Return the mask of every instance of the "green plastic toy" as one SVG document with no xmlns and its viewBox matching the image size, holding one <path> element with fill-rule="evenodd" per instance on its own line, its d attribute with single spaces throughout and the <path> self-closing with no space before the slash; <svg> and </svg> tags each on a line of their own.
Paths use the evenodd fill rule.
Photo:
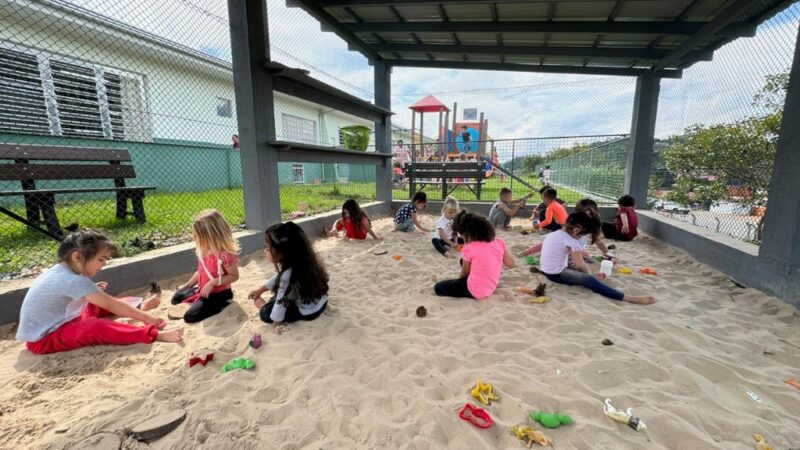
<svg viewBox="0 0 800 450">
<path fill-rule="evenodd" d="M 602 262 L 604 258 L 603 257 L 602 255 L 596 255 L 592 257 L 595 261 Z"/>
<path fill-rule="evenodd" d="M 255 362 L 251 359 L 241 357 L 233 359 L 222 367 L 221 370 L 222 373 L 226 373 L 232 370 L 239 369 L 250 369 L 255 366 Z"/>
<path fill-rule="evenodd" d="M 526 259 L 526 263 L 530 265 L 537 265 L 540 263 L 539 259 L 534 256 L 528 256 L 524 259 Z"/>
<path fill-rule="evenodd" d="M 534 411 L 529 414 L 530 419 L 540 423 L 543 426 L 547 428 L 556 428 L 562 425 L 568 425 L 572 423 L 571 417 L 567 415 L 557 414 L 553 414 L 543 413 L 539 411 Z"/>
</svg>

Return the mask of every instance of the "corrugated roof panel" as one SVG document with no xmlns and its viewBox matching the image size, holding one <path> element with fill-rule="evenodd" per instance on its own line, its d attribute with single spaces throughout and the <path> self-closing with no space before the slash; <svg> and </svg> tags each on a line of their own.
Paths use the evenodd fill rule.
<svg viewBox="0 0 800 450">
<path fill-rule="evenodd" d="M 504 45 L 543 45 L 547 37 L 547 33 L 502 33 L 501 35 Z"/>
<path fill-rule="evenodd" d="M 447 4 L 442 6 L 450 20 L 468 21 L 473 20 L 489 21 L 492 19 L 491 10 L 489 4 Z"/>
<path fill-rule="evenodd" d="M 497 42 L 496 37 L 496 33 L 463 32 L 460 32 L 456 34 L 462 44 L 467 45 L 495 45 Z"/>
<path fill-rule="evenodd" d="M 400 32 L 382 32 L 376 34 L 387 43 L 400 44 L 413 44 L 417 42 L 411 35 L 410 33 Z M 373 38 L 370 42 L 374 44 L 377 40 Z M 375 35 L 372 33 L 364 33 L 367 35 Z"/>
<path fill-rule="evenodd" d="M 415 33 L 417 37 L 421 40 L 426 44 L 453 44 L 453 40 L 450 33 L 429 33 Z"/>
<path fill-rule="evenodd" d="M 351 14 L 347 12 L 344 8 L 338 7 L 330 8 L 326 11 L 328 12 L 341 23 L 351 23 L 355 21 Z"/>
<path fill-rule="evenodd" d="M 387 6 L 354 6 L 350 8 L 364 21 L 373 21 L 392 22 L 396 21 L 396 17 Z"/>
<path fill-rule="evenodd" d="M 549 6 L 545 3 L 534 3 L 530 4 L 518 3 L 498 3 L 497 6 L 499 20 L 504 21 L 540 20 L 547 20 Z"/>
<path fill-rule="evenodd" d="M 600 46 L 608 46 L 633 47 L 638 46 L 645 47 L 651 43 L 658 35 L 642 34 L 611 34 L 607 35 L 603 35 Z"/>
<path fill-rule="evenodd" d="M 605 20 L 611 13 L 617 1 L 598 1 L 590 2 L 556 2 L 555 15 L 554 20 L 568 19 L 571 20 Z"/>
<path fill-rule="evenodd" d="M 435 4 L 411 4 L 407 5 L 397 5 L 396 8 L 399 13 L 405 20 L 410 22 L 419 21 L 436 21 L 440 20 L 440 16 L 436 7 Z"/>
<path fill-rule="evenodd" d="M 552 34 L 548 41 L 548 45 L 563 47 L 575 47 L 579 46 L 586 47 L 591 47 L 595 41 L 596 35 L 580 34 Z"/>
<path fill-rule="evenodd" d="M 675 20 L 680 13 L 693 1 L 691 0 L 663 0 L 659 1 L 649 0 L 645 1 L 641 0 L 628 0 L 622 4 L 616 16 L 618 20 L 634 19 L 639 20 L 659 20 L 668 21 Z"/>
<path fill-rule="evenodd" d="M 726 0 L 699 0 L 699 3 L 692 8 L 688 16 L 683 20 L 690 21 L 706 21 L 716 15 L 723 6 L 727 3 Z"/>
</svg>

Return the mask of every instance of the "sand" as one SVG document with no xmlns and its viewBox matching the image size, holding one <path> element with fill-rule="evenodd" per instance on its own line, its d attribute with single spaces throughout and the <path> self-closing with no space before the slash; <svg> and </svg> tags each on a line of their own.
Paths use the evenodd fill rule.
<svg viewBox="0 0 800 450">
<path fill-rule="evenodd" d="M 14 326 L 0 328 L 0 448 L 60 448 L 96 432 L 121 430 L 154 415 L 182 407 L 189 415 L 176 430 L 149 445 L 153 448 L 275 449 L 402 448 L 434 449 L 525 448 L 509 431 L 535 409 L 571 414 L 575 424 L 546 432 L 557 449 L 753 449 L 752 432 L 761 433 L 776 450 L 800 446 L 800 390 L 783 383 L 786 378 L 800 378 L 800 320 L 794 308 L 755 290 L 737 288 L 726 276 L 655 240 L 617 243 L 621 264 L 636 269 L 633 275 L 614 274 L 611 283 L 633 294 L 656 294 L 659 304 L 647 307 L 613 303 L 581 288 L 548 285 L 549 304 L 532 304 L 512 289 L 540 281 L 519 258 L 517 268 L 504 271 L 499 293 L 484 301 L 436 298 L 432 291 L 433 281 L 457 276 L 458 259 L 445 259 L 433 250 L 428 233 L 392 233 L 391 219 L 374 220 L 389 254 L 373 256 L 374 240 L 357 243 L 331 239 L 314 242 L 332 277 L 329 309 L 318 321 L 294 324 L 280 337 L 260 321 L 246 293 L 275 271 L 259 254 L 242 260 L 241 278 L 234 286 L 236 303 L 214 318 L 187 327 L 185 343 L 88 348 L 46 357 L 32 355 L 13 339 Z M 457 411 L 471 399 L 467 390 L 479 379 L 493 383 L 501 400 L 487 407 L 495 425 L 482 431 L 457 418 Z M 649 427 L 639 433 L 602 415 L 602 402 L 608 397 L 619 408 L 631 408 Z M 241 355 L 255 359 L 255 369 L 220 374 L 221 364 Z M 500 235 L 516 252 L 540 238 L 502 231 Z M 215 360 L 207 366 L 187 367 L 189 355 L 215 352 Z M 255 351 L 246 345 L 252 333 L 261 332 L 265 344 Z M 643 265 L 657 269 L 657 277 L 635 273 Z M 170 290 L 156 313 L 166 318 Z M 428 317 L 418 318 L 414 312 L 424 304 Z M 128 439 L 126 448 L 147 448 Z M 176 285 L 174 280 L 159 280 L 164 288 Z M 748 390 L 760 396 L 761 404 L 750 398 Z M 614 346 L 601 345 L 603 339 L 613 340 Z M 435 217 L 423 218 L 431 226 Z"/>
</svg>

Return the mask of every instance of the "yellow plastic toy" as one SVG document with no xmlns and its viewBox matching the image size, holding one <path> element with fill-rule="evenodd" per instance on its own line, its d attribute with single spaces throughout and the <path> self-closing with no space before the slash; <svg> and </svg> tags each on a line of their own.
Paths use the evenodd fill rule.
<svg viewBox="0 0 800 450">
<path fill-rule="evenodd" d="M 625 274 L 631 274 L 632 272 L 633 271 L 629 268 L 625 267 L 620 267 L 617 271 L 618 273 Z"/>
<path fill-rule="evenodd" d="M 756 450 L 773 450 L 772 447 L 767 444 L 764 439 L 760 434 L 754 433 L 753 436 L 756 442 L 755 447 Z"/>
<path fill-rule="evenodd" d="M 535 431 L 531 426 L 521 426 L 512 427 L 511 432 L 519 439 L 527 439 L 526 448 L 531 448 L 533 443 L 536 443 L 542 446 L 552 445 L 552 440 L 543 433 L 539 431 Z"/>
<path fill-rule="evenodd" d="M 529 299 L 529 303 L 534 304 L 543 304 L 549 302 L 549 297 L 545 296 L 539 296 L 537 297 L 533 297 Z"/>
<path fill-rule="evenodd" d="M 479 379 L 478 379 L 475 386 L 471 391 L 471 395 L 483 404 L 488 406 L 492 400 L 499 400 L 499 397 L 495 396 L 493 392 L 493 387 L 491 383 L 484 383 Z"/>
</svg>

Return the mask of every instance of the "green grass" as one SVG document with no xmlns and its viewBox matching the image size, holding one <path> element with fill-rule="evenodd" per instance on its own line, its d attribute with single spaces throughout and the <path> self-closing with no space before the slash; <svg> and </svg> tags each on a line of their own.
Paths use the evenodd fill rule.
<svg viewBox="0 0 800 450">
<path fill-rule="evenodd" d="M 176 193 L 148 193 L 145 200 L 146 223 L 140 224 L 130 219 L 122 221 L 115 220 L 115 199 L 80 200 L 71 202 L 59 199 L 56 210 L 62 227 L 74 221 L 82 227 L 102 230 L 120 244 L 122 256 L 130 256 L 144 250 L 131 244 L 137 238 L 151 241 L 158 247 L 171 245 L 191 240 L 190 227 L 192 217 L 203 209 L 214 208 L 219 210 L 234 228 L 241 228 L 245 218 L 242 188 Z M 29 231 L 25 225 L 4 215 L 0 215 L 0 278 L 49 266 L 55 260 L 56 242 L 33 231 Z M 375 183 L 338 183 L 318 185 L 281 185 L 281 210 L 285 217 L 297 209 L 299 201 L 309 204 L 308 215 L 338 209 L 346 198 L 354 198 L 363 203 L 373 201 L 375 197 Z M 501 187 L 513 188 L 515 196 L 521 196 L 529 191 L 524 186 L 509 179 L 492 178 L 486 181 L 482 190 L 482 201 L 492 202 L 497 200 Z M 451 195 L 462 201 L 475 200 L 475 196 L 465 188 L 460 187 Z M 581 196 L 573 191 L 559 190 L 559 196 L 573 205 Z M 408 200 L 408 192 L 402 190 L 393 190 L 394 200 Z M 430 186 L 425 188 L 431 199 L 440 199 L 440 192 Z M 20 205 L 10 208 L 16 213 L 24 217 L 24 208 Z M 538 188 L 540 184 L 534 177 L 526 177 L 526 181 Z"/>
<path fill-rule="evenodd" d="M 493 202 L 497 201 L 500 189 L 504 187 L 512 189 L 514 198 L 519 198 L 527 193 L 531 190 L 520 183 L 509 178 L 502 180 L 496 176 L 484 181 L 482 188 L 480 201 Z M 573 204 L 585 196 L 574 191 L 562 188 L 558 188 L 558 196 L 568 204 Z M 474 194 L 465 187 L 459 187 L 450 195 L 461 201 L 476 201 Z M 532 198 L 531 202 L 539 200 L 538 189 L 543 185 L 533 176 L 526 176 L 521 178 L 536 188 L 536 195 Z M 441 200 L 441 190 L 437 190 L 435 186 L 428 185 L 424 190 L 428 195 L 429 200 Z M 394 189 L 393 194 L 393 200 L 409 200 L 409 195 L 408 190 L 404 190 Z"/>
<path fill-rule="evenodd" d="M 144 250 L 132 245 L 132 241 L 137 238 L 150 240 L 158 247 L 191 240 L 190 224 L 193 216 L 203 209 L 214 208 L 219 210 L 234 228 L 240 228 L 244 221 L 243 192 L 240 188 L 178 193 L 148 193 L 144 201 L 147 222 L 141 225 L 132 219 L 118 221 L 115 217 L 115 199 L 84 200 L 70 202 L 59 200 L 56 205 L 58 217 L 62 227 L 75 221 L 82 227 L 102 230 L 121 246 L 121 255 L 130 256 Z M 4 215 L 0 215 L 0 278 L 19 273 L 25 270 L 46 267 L 54 262 L 57 243 L 37 232 L 28 230 L 25 225 Z M 350 183 L 346 184 L 304 185 L 287 185 L 281 187 L 281 209 L 285 216 L 296 210 L 299 202 L 304 201 L 309 204 L 308 213 L 312 214 L 339 208 L 345 199 L 352 197 L 364 203 L 375 199 L 375 183 Z M 24 217 L 24 206 L 10 207 L 13 212 Z"/>
</svg>

